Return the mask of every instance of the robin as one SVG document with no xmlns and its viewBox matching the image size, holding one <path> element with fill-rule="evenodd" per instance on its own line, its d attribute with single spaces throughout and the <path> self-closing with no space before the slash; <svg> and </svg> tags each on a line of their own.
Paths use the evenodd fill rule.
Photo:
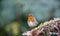
<svg viewBox="0 0 60 36">
<path fill-rule="evenodd" d="M 28 20 L 27 23 L 28 21 L 28 26 L 34 28 L 32 27 L 36 27 L 38 24 L 38 23 L 35 17 L 30 13 L 28 16 Z"/>
</svg>

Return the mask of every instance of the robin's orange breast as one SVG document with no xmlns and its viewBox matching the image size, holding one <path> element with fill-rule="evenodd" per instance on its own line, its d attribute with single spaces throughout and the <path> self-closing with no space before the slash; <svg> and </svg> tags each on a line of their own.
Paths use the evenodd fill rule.
<svg viewBox="0 0 60 36">
<path fill-rule="evenodd" d="M 34 17 L 32 16 L 28 16 L 28 22 L 32 21 L 33 23 L 34 21 Z"/>
</svg>

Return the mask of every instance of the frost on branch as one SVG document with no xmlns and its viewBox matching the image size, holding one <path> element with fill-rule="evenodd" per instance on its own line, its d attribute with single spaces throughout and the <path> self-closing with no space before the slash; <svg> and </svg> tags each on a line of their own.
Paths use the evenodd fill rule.
<svg viewBox="0 0 60 36">
<path fill-rule="evenodd" d="M 37 27 L 29 31 L 24 32 L 22 35 L 27 36 L 52 36 L 53 35 L 60 36 L 60 18 L 54 18 L 53 20 L 47 21 L 43 23 L 42 23 Z"/>
</svg>

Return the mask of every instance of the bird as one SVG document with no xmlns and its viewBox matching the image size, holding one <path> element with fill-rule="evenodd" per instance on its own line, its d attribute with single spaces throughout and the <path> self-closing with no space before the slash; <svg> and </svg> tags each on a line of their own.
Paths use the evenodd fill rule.
<svg viewBox="0 0 60 36">
<path fill-rule="evenodd" d="M 28 16 L 28 21 L 27 22 L 29 27 L 33 28 L 37 26 L 38 26 L 38 22 L 36 18 L 31 14 L 33 13 L 29 13 Z"/>
</svg>

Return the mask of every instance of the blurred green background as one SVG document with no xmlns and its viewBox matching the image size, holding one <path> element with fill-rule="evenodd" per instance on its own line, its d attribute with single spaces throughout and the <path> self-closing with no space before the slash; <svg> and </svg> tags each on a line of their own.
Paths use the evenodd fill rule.
<svg viewBox="0 0 60 36">
<path fill-rule="evenodd" d="M 29 13 L 31 12 L 38 21 L 40 23 L 44 22 L 45 21 L 50 20 L 50 19 L 59 17 L 60 19 L 60 0 L 0 0 L 0 36 L 22 36 L 22 33 L 28 30 L 29 30 L 29 26 L 27 24 L 27 18 Z"/>
</svg>

